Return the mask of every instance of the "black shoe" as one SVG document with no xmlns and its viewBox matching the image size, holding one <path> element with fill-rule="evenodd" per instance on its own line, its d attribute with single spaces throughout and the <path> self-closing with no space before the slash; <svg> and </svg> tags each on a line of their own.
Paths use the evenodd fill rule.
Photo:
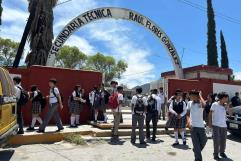
<svg viewBox="0 0 241 161">
<path fill-rule="evenodd" d="M 183 145 L 186 145 L 186 141 L 187 140 L 183 141 Z"/>
<path fill-rule="evenodd" d="M 80 124 L 76 124 L 76 126 L 80 126 Z"/>
<path fill-rule="evenodd" d="M 70 128 L 77 128 L 79 126 L 75 125 L 70 125 Z"/>
<path fill-rule="evenodd" d="M 157 140 L 154 138 L 152 138 L 152 141 L 155 142 Z"/>
<path fill-rule="evenodd" d="M 148 144 L 144 141 L 140 142 L 140 145 L 144 145 Z"/>
<path fill-rule="evenodd" d="M 135 142 L 136 141 L 130 141 L 132 145 L 133 144 L 134 146 Z"/>
<path fill-rule="evenodd" d="M 94 123 L 97 123 L 97 120 L 94 120 Z"/>
<path fill-rule="evenodd" d="M 23 130 L 22 130 L 20 130 L 16 133 L 20 135 L 25 133 L 24 132 Z"/>
<path fill-rule="evenodd" d="M 162 119 L 165 121 L 165 118 Z"/>
<path fill-rule="evenodd" d="M 45 131 L 43 130 L 38 130 L 37 133 L 45 133 Z"/>
<path fill-rule="evenodd" d="M 34 131 L 36 129 L 34 127 L 30 127 L 25 130 L 29 131 Z"/>
<path fill-rule="evenodd" d="M 228 158 L 226 154 L 224 153 L 220 153 L 220 156 L 223 158 Z"/>
<path fill-rule="evenodd" d="M 179 142 L 174 142 L 176 143 L 172 144 L 172 146 L 176 146 L 179 145 Z"/>
<path fill-rule="evenodd" d="M 222 159 L 218 156 L 214 156 L 214 160 L 220 160 Z"/>
<path fill-rule="evenodd" d="M 165 127 L 165 130 L 168 131 L 168 129 L 169 128 Z"/>
<path fill-rule="evenodd" d="M 56 132 L 60 132 L 60 131 L 64 130 L 63 126 L 61 129 L 60 127 L 57 131 L 56 129 Z"/>
</svg>

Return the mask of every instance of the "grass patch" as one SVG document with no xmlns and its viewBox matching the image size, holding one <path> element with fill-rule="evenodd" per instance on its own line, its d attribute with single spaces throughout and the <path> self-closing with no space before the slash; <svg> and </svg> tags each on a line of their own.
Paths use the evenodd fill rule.
<svg viewBox="0 0 241 161">
<path fill-rule="evenodd" d="M 71 134 L 64 136 L 64 141 L 78 145 L 86 145 L 87 144 L 85 140 L 78 134 Z"/>
</svg>

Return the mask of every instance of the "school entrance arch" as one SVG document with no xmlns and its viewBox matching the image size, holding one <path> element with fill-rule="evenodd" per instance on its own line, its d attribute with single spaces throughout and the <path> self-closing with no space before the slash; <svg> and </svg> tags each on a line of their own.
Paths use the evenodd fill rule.
<svg viewBox="0 0 241 161">
<path fill-rule="evenodd" d="M 155 23 L 148 18 L 132 10 L 124 8 L 108 7 L 102 7 L 104 8 L 99 8 L 87 11 L 87 12 L 81 14 L 75 18 L 70 21 L 59 34 L 53 43 L 50 51 L 48 57 L 46 65 L 49 66 L 54 66 L 54 62 L 57 54 L 60 49 L 64 44 L 69 37 L 77 30 L 83 26 L 92 22 L 104 19 L 121 19 L 126 20 L 137 23 L 138 24 L 144 27 L 153 33 L 159 40 L 164 46 L 167 50 L 169 56 L 170 56 L 176 75 L 177 78 L 184 78 L 183 73 L 182 65 L 180 59 L 176 50 L 173 44 L 169 38 L 163 30 Z"/>
</svg>

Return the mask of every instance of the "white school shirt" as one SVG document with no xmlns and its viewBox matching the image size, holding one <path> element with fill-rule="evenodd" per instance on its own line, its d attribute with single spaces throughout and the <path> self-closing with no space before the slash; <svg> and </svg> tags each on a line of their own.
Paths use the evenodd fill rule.
<svg viewBox="0 0 241 161">
<path fill-rule="evenodd" d="M 165 103 L 165 96 L 164 92 L 160 93 L 158 95 L 160 99 L 162 105 L 163 104 Z"/>
<path fill-rule="evenodd" d="M 56 96 L 57 96 L 60 94 L 59 89 L 56 87 L 54 87 L 54 89 L 51 88 L 50 90 L 49 101 L 50 104 L 57 103 L 58 103 L 58 98 Z M 54 93 L 53 95 L 53 89 L 56 95 L 55 97 Z"/>
<path fill-rule="evenodd" d="M 187 105 L 187 109 L 190 110 L 190 115 L 191 123 L 192 127 L 195 127 L 204 128 L 203 117 L 203 109 L 201 103 L 193 103 L 193 101 L 189 101 Z"/>
<path fill-rule="evenodd" d="M 21 96 L 21 90 L 22 88 L 20 84 L 16 85 L 15 84 L 16 97 L 17 100 L 19 100 Z M 20 89 L 19 90 L 19 88 L 20 88 Z"/>
<path fill-rule="evenodd" d="M 212 111 L 212 124 L 213 126 L 224 127 L 224 128 L 227 127 L 226 120 L 226 108 L 223 106 L 218 103 L 220 102 L 214 102 L 211 107 L 210 111 Z"/>
<path fill-rule="evenodd" d="M 186 115 L 187 111 L 186 103 L 182 100 L 177 102 L 177 100 L 174 100 L 178 103 L 182 101 L 183 101 L 183 112 L 179 115 L 182 117 Z M 172 101 L 169 107 L 169 110 L 172 114 L 177 115 L 177 114 L 173 109 L 173 101 Z"/>
<path fill-rule="evenodd" d="M 144 104 L 144 106 L 148 106 L 147 99 L 147 98 L 142 95 L 135 95 L 132 97 L 131 104 L 135 106 L 133 107 L 135 107 L 138 97 L 137 99 L 137 96 L 142 97 L 142 100 Z M 134 112 L 133 110 L 132 112 Z"/>
<path fill-rule="evenodd" d="M 118 106 L 116 109 L 113 109 L 113 112 L 121 112 L 122 110 L 122 105 L 120 103 L 121 100 L 123 103 L 124 99 L 123 94 L 119 93 L 118 92 L 118 96 L 117 100 L 119 105 Z"/>
</svg>

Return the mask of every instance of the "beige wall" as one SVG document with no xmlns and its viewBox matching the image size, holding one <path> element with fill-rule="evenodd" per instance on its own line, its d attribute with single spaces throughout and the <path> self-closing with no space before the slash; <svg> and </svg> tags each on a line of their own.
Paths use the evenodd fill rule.
<svg viewBox="0 0 241 161">
<path fill-rule="evenodd" d="M 228 75 L 224 74 L 212 73 L 205 72 L 203 71 L 201 72 L 200 73 L 200 77 L 203 78 L 209 78 L 223 80 L 228 80 Z"/>
</svg>

